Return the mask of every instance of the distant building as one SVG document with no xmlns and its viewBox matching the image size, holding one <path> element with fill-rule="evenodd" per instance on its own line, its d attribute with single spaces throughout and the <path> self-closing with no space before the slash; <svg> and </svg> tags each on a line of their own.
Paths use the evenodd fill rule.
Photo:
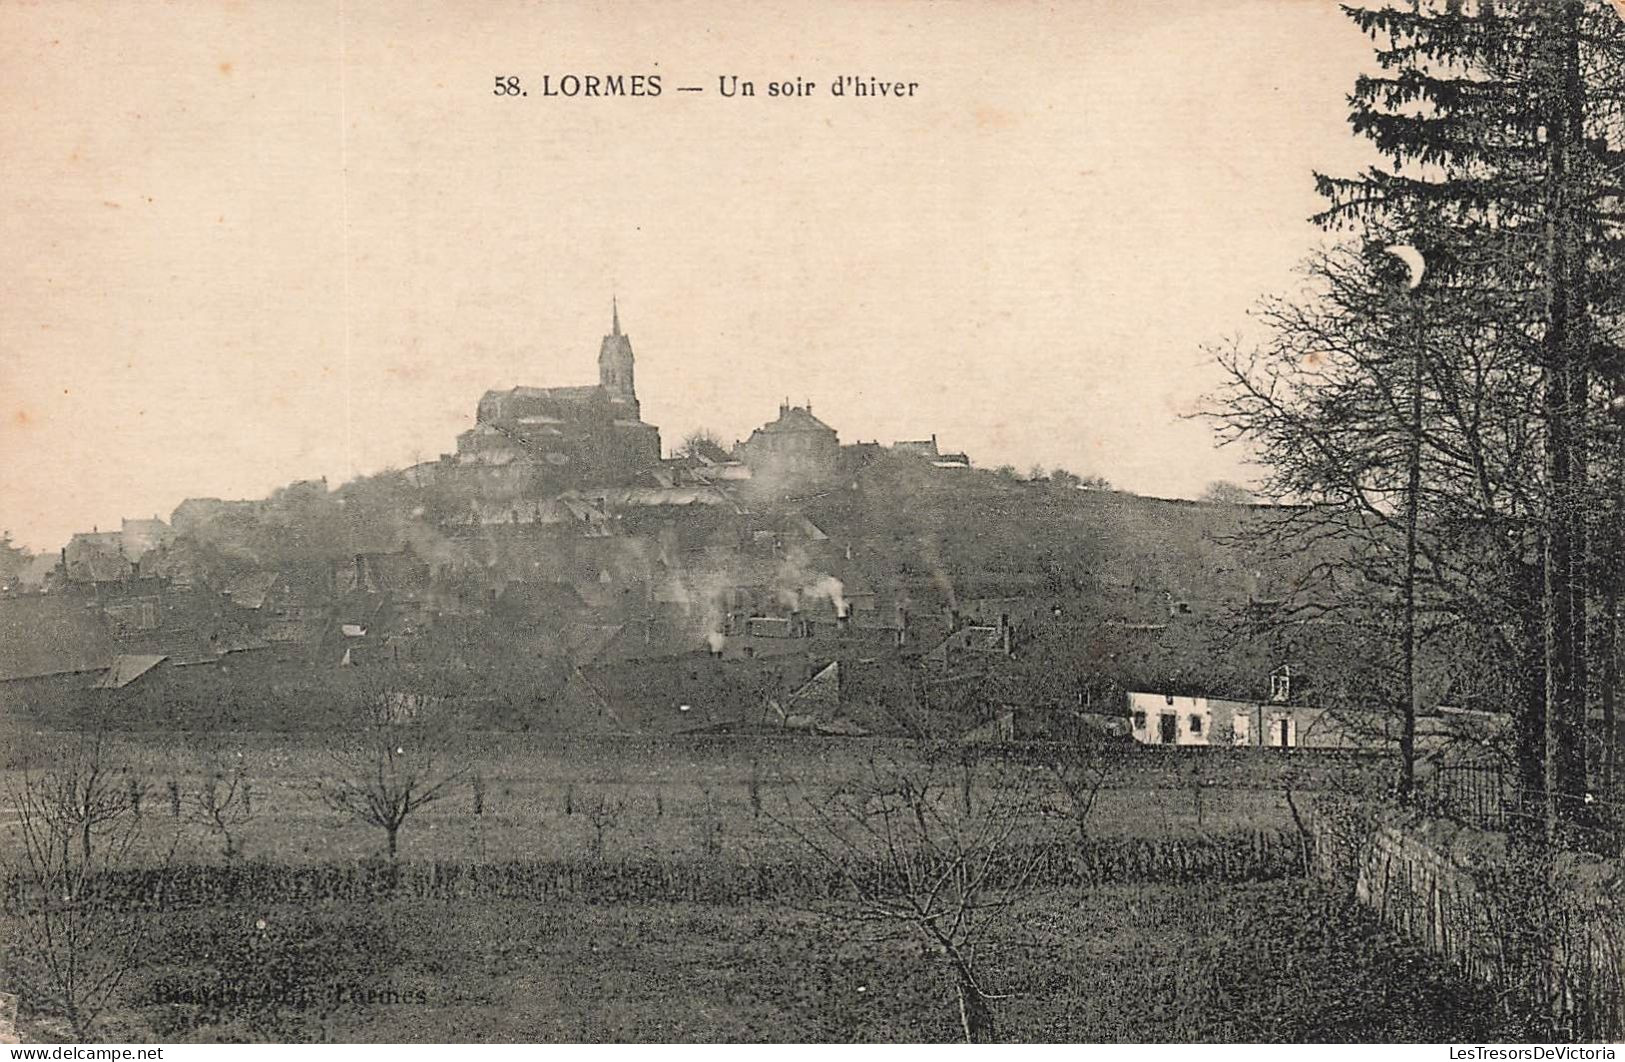
<svg viewBox="0 0 1625 1062">
<path fill-rule="evenodd" d="M 1002 615 L 998 623 L 991 625 L 969 624 L 961 625 L 957 616 L 949 622 L 952 630 L 924 656 L 924 661 L 941 669 L 954 670 L 962 666 L 967 660 L 985 659 L 989 657 L 1010 657 L 1013 653 L 1013 632 L 1008 615 Z"/>
<path fill-rule="evenodd" d="M 552 387 L 517 387 L 504 391 L 489 391 L 479 400 L 476 426 L 458 436 L 455 460 L 460 465 L 506 466 L 518 464 L 565 481 L 581 482 L 624 477 L 660 466 L 661 455 L 659 430 L 641 420 L 641 407 L 635 391 L 634 357 L 629 337 L 621 331 L 617 306 L 612 307 L 612 331 L 603 337 L 598 360 L 599 382 L 595 385 Z"/>
<path fill-rule="evenodd" d="M 1270 701 L 1265 703 L 1169 693 L 1132 692 L 1128 694 L 1133 736 L 1141 744 L 1283 748 L 1306 747 L 1360 747 L 1366 744 L 1335 724 L 1334 718 L 1321 708 Z"/>
<path fill-rule="evenodd" d="M 136 569 L 123 552 L 123 531 L 93 532 L 73 534 L 61 553 L 64 576 L 69 582 L 78 583 L 114 582 L 132 578 Z"/>
<path fill-rule="evenodd" d="M 243 523 L 257 522 L 263 514 L 267 503 L 261 500 L 224 500 L 217 498 L 190 498 L 182 501 L 171 514 L 171 524 L 176 534 L 196 534 L 222 522 Z"/>
<path fill-rule="evenodd" d="M 767 478 L 790 485 L 826 480 L 837 472 L 841 451 L 836 431 L 813 415 L 811 406 L 791 406 L 786 402 L 780 406 L 778 418 L 753 431 L 749 439 L 740 444 L 740 450 L 755 479 Z"/>
<path fill-rule="evenodd" d="M 1133 691 L 1127 694 L 1134 738 L 1140 743 L 1154 745 L 1207 744 L 1207 724 L 1211 717 L 1205 698 Z"/>
<path fill-rule="evenodd" d="M 937 436 L 933 433 L 927 440 L 903 440 L 894 442 L 891 448 L 893 452 L 922 458 L 929 461 L 935 467 L 949 469 L 969 469 L 970 463 L 968 455 L 962 452 L 946 452 L 939 449 Z"/>
<path fill-rule="evenodd" d="M 1306 702 L 1301 693 L 1307 684 L 1286 664 L 1269 672 L 1267 689 L 1261 684 L 1226 697 L 1183 693 L 1138 691 L 1128 693 L 1132 737 L 1141 744 L 1251 748 L 1392 749 L 1398 744 L 1399 714 L 1385 707 L 1353 706 L 1334 708 Z M 1417 749 L 1430 755 L 1451 745 L 1476 739 L 1473 728 L 1479 714 L 1442 707 L 1417 719 Z"/>
<path fill-rule="evenodd" d="M 891 447 L 894 452 L 909 454 L 934 460 L 938 458 L 939 453 L 936 435 L 933 433 L 928 440 L 906 441 L 895 441 Z"/>
<path fill-rule="evenodd" d="M 123 519 L 120 531 L 77 533 L 73 535 L 61 555 L 63 574 L 68 582 L 81 584 L 119 582 L 134 578 L 143 573 L 139 566 L 143 558 L 162 550 L 175 542 L 175 533 L 168 524 L 155 516 L 151 519 Z"/>
</svg>

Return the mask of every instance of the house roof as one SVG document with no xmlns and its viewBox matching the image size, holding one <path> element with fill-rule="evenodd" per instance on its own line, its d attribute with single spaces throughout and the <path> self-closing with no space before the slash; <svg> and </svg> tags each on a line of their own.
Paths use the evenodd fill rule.
<svg viewBox="0 0 1625 1062">
<path fill-rule="evenodd" d="M 832 716 L 838 713 L 840 706 L 840 665 L 838 661 L 830 663 L 820 670 L 805 684 L 790 695 L 783 708 L 787 713 Z"/>
<path fill-rule="evenodd" d="M 95 671 L 108 667 L 116 654 L 114 641 L 101 613 L 77 598 L 63 595 L 33 595 L 25 597 L 0 598 L 0 681 Z"/>
<path fill-rule="evenodd" d="M 624 628 L 620 625 L 567 624 L 563 630 L 563 644 L 566 652 L 577 667 L 589 665 L 603 655 L 621 634 Z"/>
<path fill-rule="evenodd" d="M 396 551 L 356 553 L 349 560 L 336 563 L 336 582 L 340 592 L 361 591 L 377 593 L 422 589 L 430 582 L 429 566 L 413 552 L 404 549 Z"/>
<path fill-rule="evenodd" d="M 262 607 L 269 592 L 277 580 L 277 573 L 273 571 L 253 571 L 238 576 L 229 582 L 225 589 L 225 593 L 236 606 L 247 609 L 258 609 Z"/>
<path fill-rule="evenodd" d="M 81 532 L 72 534 L 69 541 L 69 546 L 116 551 L 121 548 L 123 539 L 123 531 L 114 531 L 104 532 L 94 531 L 89 533 Z"/>
<path fill-rule="evenodd" d="M 835 430 L 814 416 L 808 407 L 781 406 L 779 417 L 757 429 L 759 433 L 772 434 L 799 432 L 817 432 L 835 434 Z"/>
<path fill-rule="evenodd" d="M 992 626 L 969 625 L 951 632 L 933 645 L 928 654 L 951 650 L 994 652 L 1002 652 L 1004 632 L 1000 627 Z"/>
<path fill-rule="evenodd" d="M 507 390 L 492 390 L 485 393 L 477 405 L 477 421 L 491 424 L 501 430 L 503 422 L 518 424 L 520 418 L 558 414 L 569 420 L 591 414 L 596 409 L 608 410 L 608 406 L 598 404 L 614 398 L 598 384 L 550 387 L 517 387 Z"/>
<path fill-rule="evenodd" d="M 494 390 L 486 392 L 484 399 L 495 398 L 507 398 L 569 402 L 586 402 L 603 393 L 599 384 L 549 387 L 543 388 L 538 387 L 518 386 L 506 391 Z"/>
<path fill-rule="evenodd" d="M 597 501 L 608 508 L 617 508 L 639 506 L 681 506 L 726 504 L 727 500 L 720 492 L 709 486 L 663 488 L 659 487 L 638 487 L 612 488 L 597 490 L 583 496 Z"/>
<path fill-rule="evenodd" d="M 160 655 L 141 654 L 137 655 L 120 655 L 115 657 L 112 664 L 97 682 L 93 684 L 92 689 L 121 689 L 131 684 L 161 663 L 167 657 Z"/>
</svg>

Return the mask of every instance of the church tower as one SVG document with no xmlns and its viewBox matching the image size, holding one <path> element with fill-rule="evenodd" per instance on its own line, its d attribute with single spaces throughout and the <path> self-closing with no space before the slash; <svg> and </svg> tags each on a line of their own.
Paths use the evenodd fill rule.
<svg viewBox="0 0 1625 1062">
<path fill-rule="evenodd" d="M 630 406 L 630 419 L 639 419 L 638 404 L 635 392 L 634 371 L 634 358 L 629 337 L 622 333 L 618 315 L 618 302 L 612 300 L 612 332 L 603 337 L 599 357 L 600 385 L 615 403 Z"/>
</svg>

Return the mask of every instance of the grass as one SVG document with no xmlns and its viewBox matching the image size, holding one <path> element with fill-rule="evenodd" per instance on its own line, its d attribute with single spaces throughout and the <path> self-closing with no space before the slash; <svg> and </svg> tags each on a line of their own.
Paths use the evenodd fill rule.
<svg viewBox="0 0 1625 1062">
<path fill-rule="evenodd" d="M 151 915 L 151 944 L 125 985 L 107 1031 L 125 1040 L 864 1041 L 954 1040 L 959 1032 L 952 990 L 939 958 L 911 939 L 854 937 L 838 906 L 792 889 L 768 901 L 695 903 L 665 892 L 635 900 L 564 890 L 543 901 L 445 890 L 432 898 L 285 901 L 286 890 L 219 891 Z M 1487 1039 L 1499 1031 L 1474 995 L 1301 880 L 1224 884 L 1215 878 L 1151 885 L 1137 856 L 1103 864 L 1141 883 L 1081 886 L 1050 876 L 1009 914 L 1010 931 L 979 953 L 992 990 L 1012 996 L 996 1008 L 1002 1038 L 1035 1041 Z M 601 741 L 562 746 L 504 735 L 473 735 L 470 755 L 480 764 L 484 807 L 476 815 L 472 787 L 421 811 L 402 831 L 402 857 L 412 862 L 513 864 L 552 860 L 594 868 L 677 862 L 727 874 L 729 865 L 760 868 L 807 855 L 778 821 L 796 784 L 812 795 L 866 775 L 868 756 L 909 756 L 904 742 Z M 1273 759 L 1230 774 L 1221 763 L 1148 755 L 1123 771 L 1101 795 L 1089 825 L 1104 852 L 1264 833 L 1296 838 Z M 238 831 L 250 879 L 256 866 L 293 872 L 319 863 L 340 871 L 381 851 L 382 833 L 335 817 L 311 792 L 323 747 L 281 734 L 221 735 L 216 748 L 245 763 L 257 814 Z M 145 790 L 143 837 L 154 852 L 179 837 L 179 864 L 221 863 L 218 840 L 169 809 L 169 782 L 184 794 L 203 778 L 204 761 L 186 740 L 121 736 L 111 754 Z M 1071 845 L 1074 827 L 1064 814 L 1031 813 L 1020 835 L 1026 843 Z M 13 752 L 0 786 L 49 759 L 50 737 Z M 599 835 L 590 810 L 601 803 L 622 808 Z M 978 805 L 1001 798 L 978 774 L 970 796 Z M 25 1036 L 57 1034 L 25 1009 Z M 0 820 L 0 847 L 10 842 L 16 823 Z"/>
<path fill-rule="evenodd" d="M 162 916 L 149 963 L 129 983 L 127 1021 L 164 1040 L 551 1041 L 952 1041 L 959 1031 L 949 983 L 938 960 L 909 939 L 864 939 L 849 933 L 836 908 L 802 909 L 781 905 L 445 903 L 407 901 L 366 905 L 193 910 Z M 1231 886 L 1126 885 L 1042 891 L 1011 912 L 1006 935 L 980 957 L 992 990 L 1011 997 L 994 1005 L 1001 1040 L 1112 1041 L 1432 1042 L 1516 1039 L 1484 999 L 1307 881 Z"/>
<path fill-rule="evenodd" d="M 794 784 L 814 790 L 864 778 L 868 756 L 910 755 L 908 744 L 882 741 L 602 740 L 558 744 L 515 735 L 471 735 L 467 757 L 480 766 L 482 813 L 477 815 L 471 785 L 413 815 L 401 833 L 402 856 L 414 860 L 558 859 L 596 851 L 598 831 L 589 814 L 598 803 L 621 809 L 603 829 L 602 857 L 680 858 L 719 853 L 735 860 L 781 858 L 789 841 L 770 820 L 783 812 Z M 321 804 L 312 786 L 328 761 L 319 739 L 264 733 L 211 735 L 217 759 L 200 756 L 197 737 L 120 736 L 107 753 L 145 793 L 141 804 L 146 845 L 162 852 L 179 840 L 178 857 L 189 862 L 220 859 L 220 839 L 191 821 L 190 802 L 211 762 L 242 763 L 252 794 L 254 817 L 236 831 L 245 857 L 277 863 L 323 863 L 368 857 L 382 851 L 383 833 L 345 820 Z M 1147 755 L 1122 771 L 1101 794 L 1089 824 L 1092 833 L 1105 837 L 1192 835 L 1238 829 L 1291 830 L 1292 818 L 1269 762 L 1236 773 L 1234 765 Z M 10 765 L 0 772 L 0 791 L 16 786 L 26 766 L 46 764 L 60 736 L 36 735 L 12 749 Z M 1035 839 L 1065 837 L 1071 828 L 1064 815 L 1034 816 L 1027 834 Z M 0 812 L 0 846 L 16 844 L 16 822 Z M 172 814 L 171 783 L 182 798 L 181 816 Z M 997 798 L 980 786 L 976 799 Z"/>
</svg>

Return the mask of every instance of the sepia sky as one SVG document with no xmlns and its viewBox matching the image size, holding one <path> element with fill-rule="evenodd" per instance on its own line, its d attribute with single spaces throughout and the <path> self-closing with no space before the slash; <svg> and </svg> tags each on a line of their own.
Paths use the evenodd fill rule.
<svg viewBox="0 0 1625 1062">
<path fill-rule="evenodd" d="M 450 452 L 486 388 L 592 382 L 614 292 L 637 356 L 638 394 L 669 449 L 697 425 L 733 440 L 774 416 L 781 398 L 807 402 L 848 441 L 936 436 L 980 465 L 1061 465 L 1142 493 L 1190 497 L 1214 478 L 1247 479 L 1242 453 L 1214 449 L 1207 426 L 1184 418 L 1216 381 L 1200 347 L 1244 330 L 1246 309 L 1262 294 L 1290 286 L 1293 266 L 1314 243 L 1312 168 L 1349 172 L 1368 160 L 1346 128 L 1344 98 L 1369 49 L 1330 0 L 1027 3 L 601 4 L 338 2 L 0 2 L 0 271 L 0 524 L 32 547 L 56 549 L 71 532 L 170 511 L 185 496 L 255 497 L 295 478 L 345 478 Z M 658 99 L 542 98 L 540 79 L 568 74 L 661 74 Z M 920 83 L 914 99 L 830 98 L 827 83 L 843 73 Z M 812 98 L 767 99 L 766 82 L 801 77 L 819 82 Z M 755 99 L 718 97 L 722 74 L 754 80 Z M 496 74 L 521 76 L 528 98 L 493 98 Z"/>
</svg>

